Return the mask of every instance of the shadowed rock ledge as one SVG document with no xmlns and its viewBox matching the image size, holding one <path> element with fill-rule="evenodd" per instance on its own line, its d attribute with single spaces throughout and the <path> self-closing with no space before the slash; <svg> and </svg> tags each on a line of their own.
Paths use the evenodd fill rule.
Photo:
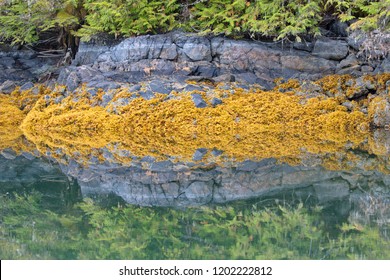
<svg viewBox="0 0 390 280">
<path fill-rule="evenodd" d="M 162 76 L 173 76 L 179 80 L 190 77 L 197 77 L 229 82 L 234 81 L 247 84 L 260 84 L 266 88 L 271 88 L 275 78 L 317 79 L 328 74 L 352 74 L 356 76 L 369 73 L 379 73 L 388 72 L 390 68 L 389 59 L 368 62 L 361 58 L 356 58 L 357 51 L 351 48 L 352 40 L 335 40 L 327 38 L 320 38 L 314 42 L 298 43 L 284 45 L 280 44 L 229 39 L 221 37 L 204 37 L 192 34 L 174 32 L 169 34 L 159 35 L 149 35 L 126 39 L 118 43 L 108 42 L 102 42 L 82 43 L 76 57 L 71 66 L 62 72 L 58 80 L 61 84 L 65 84 L 74 89 L 80 83 L 88 83 L 92 80 L 117 82 L 146 80 L 151 77 Z M 92 76 L 84 74 L 88 71 L 93 72 Z"/>
</svg>

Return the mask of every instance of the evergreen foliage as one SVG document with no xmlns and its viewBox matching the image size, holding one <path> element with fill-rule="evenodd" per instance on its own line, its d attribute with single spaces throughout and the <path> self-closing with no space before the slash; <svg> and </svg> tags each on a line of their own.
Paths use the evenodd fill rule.
<svg viewBox="0 0 390 280">
<path fill-rule="evenodd" d="M 39 32 L 43 31 L 50 27 L 50 19 L 52 18 L 55 7 L 53 2 L 46 0 L 35 1 L 13 0 L 2 0 L 0 3 L 0 37 L 1 41 L 11 41 L 15 44 L 20 44 L 31 43 L 37 41 L 39 37 Z"/>
<path fill-rule="evenodd" d="M 322 209 L 318 207 L 275 205 L 265 209 L 259 209 L 255 204 L 251 207 L 238 205 L 181 209 L 140 207 L 128 205 L 109 208 L 101 207 L 89 198 L 63 213 L 53 212 L 44 207 L 40 195 L 35 193 L 29 195 L 16 195 L 12 197 L 0 196 L 0 259 L 7 259 L 390 259 L 390 241 L 386 233 L 387 227 L 381 228 L 377 225 L 366 225 L 354 223 L 338 224 L 336 231 L 330 232 L 329 225 L 324 224 L 322 217 Z"/>
<path fill-rule="evenodd" d="M 113 34 L 117 37 L 120 35 L 129 36 L 151 33 L 164 32 L 171 30 L 175 25 L 179 6 L 176 0 L 162 1 L 136 0 L 115 0 L 111 1 L 99 0 L 86 0 L 84 6 L 88 13 L 86 17 L 86 24 L 77 32 L 80 36 L 88 38 L 91 35 L 101 32 L 105 32 Z"/>
<path fill-rule="evenodd" d="M 209 1 L 201 0 L 59 0 L 52 1 L 45 0 L 0 0 L 0 41 L 16 44 L 30 44 L 38 41 L 43 31 L 48 30 L 63 30 L 62 36 L 73 34 L 87 40 L 92 36 L 103 32 L 119 36 L 133 36 L 142 34 L 159 33 L 166 32 L 178 27 L 202 33 L 222 34 L 235 37 L 244 36 L 256 37 L 261 36 L 266 36 L 277 40 L 287 38 L 300 40 L 300 36 L 305 34 L 318 35 L 324 19 L 337 19 L 348 23 L 352 29 L 360 29 L 367 32 L 376 29 L 388 31 L 390 27 L 390 0 L 300 0 L 296 1 L 286 0 L 213 0 Z"/>
</svg>

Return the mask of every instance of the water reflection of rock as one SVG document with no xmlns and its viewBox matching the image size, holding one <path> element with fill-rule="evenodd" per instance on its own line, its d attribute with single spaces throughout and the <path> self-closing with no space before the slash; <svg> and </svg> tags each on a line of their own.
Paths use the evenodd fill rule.
<svg viewBox="0 0 390 280">
<path fill-rule="evenodd" d="M 301 192 L 303 197 L 314 197 L 322 206 L 334 200 L 348 200 L 352 190 L 362 191 L 369 189 L 385 190 L 390 184 L 390 175 L 385 175 L 377 171 L 358 170 L 350 171 L 333 171 L 327 170 L 320 166 L 290 166 L 286 164 L 277 164 L 274 159 L 266 159 L 258 162 L 246 161 L 231 167 L 212 166 L 204 167 L 190 167 L 182 163 L 174 164 L 168 161 L 153 163 L 146 170 L 142 165 L 127 167 L 114 166 L 109 164 L 84 167 L 73 161 L 66 165 L 61 165 L 64 173 L 77 179 L 83 195 L 89 195 L 113 193 L 123 198 L 126 202 L 139 205 L 162 206 L 189 206 L 213 203 L 223 203 L 238 200 L 255 198 L 261 196 L 282 196 L 289 191 Z"/>
<path fill-rule="evenodd" d="M 76 201 L 81 199 L 78 186 L 62 173 L 58 165 L 52 163 L 47 160 L 36 157 L 29 153 L 23 153 L 19 156 L 11 150 L 7 149 L 0 152 L 0 195 L 13 194 L 11 193 L 23 194 L 35 191 L 39 192 L 42 196 L 42 202 L 50 209 L 58 209 L 66 205 L 71 205 Z"/>
<path fill-rule="evenodd" d="M 0 157 L 0 194 L 16 192 L 21 193 L 36 190 L 43 194 L 43 203 L 54 209 L 63 205 L 70 205 L 84 197 L 92 196 L 105 206 L 122 200 L 137 205 L 183 207 L 217 203 L 225 203 L 240 200 L 249 200 L 249 204 L 254 203 L 264 206 L 273 205 L 276 199 L 290 204 L 298 201 L 325 206 L 325 217 L 332 225 L 335 219 L 349 219 L 353 222 L 365 223 L 373 221 L 382 225 L 388 224 L 390 215 L 390 176 L 377 171 L 368 171 L 363 168 L 346 171 L 328 171 L 320 165 L 302 166 L 293 167 L 286 164 L 279 164 L 273 159 L 266 159 L 258 162 L 248 161 L 237 163 L 229 167 L 213 166 L 198 166 L 191 164 L 164 162 L 152 162 L 147 168 L 140 162 L 134 166 L 126 167 L 108 163 L 84 167 L 71 159 L 68 164 L 59 166 L 45 159 L 35 157 L 28 153 L 17 156 L 11 149 L 2 150 Z"/>
</svg>

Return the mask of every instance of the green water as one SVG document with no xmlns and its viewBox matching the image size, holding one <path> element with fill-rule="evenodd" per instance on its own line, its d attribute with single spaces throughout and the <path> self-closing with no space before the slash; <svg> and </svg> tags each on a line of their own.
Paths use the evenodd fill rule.
<svg viewBox="0 0 390 280">
<path fill-rule="evenodd" d="M 182 208 L 158 207 L 144 207 L 126 204 L 122 199 L 114 195 L 98 196 L 91 198 L 83 198 L 76 183 L 59 175 L 56 179 L 47 180 L 47 176 L 34 184 L 21 187 L 19 183 L 13 190 L 10 182 L 6 191 L 1 191 L 0 202 L 0 259 L 7 259 L 390 259 L 390 242 L 386 217 L 381 216 L 389 205 L 374 205 L 374 200 L 369 207 L 377 208 L 375 213 L 368 214 L 364 217 L 353 214 L 353 207 L 346 211 L 343 207 L 348 201 L 339 200 L 321 206 L 309 197 L 304 200 L 292 194 L 282 197 L 275 196 L 266 198 L 262 197 L 220 205 L 209 205 Z"/>
</svg>

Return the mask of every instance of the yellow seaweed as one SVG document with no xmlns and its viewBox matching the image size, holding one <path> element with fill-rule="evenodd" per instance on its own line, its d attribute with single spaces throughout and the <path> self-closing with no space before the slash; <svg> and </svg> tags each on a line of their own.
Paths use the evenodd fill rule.
<svg viewBox="0 0 390 280">
<path fill-rule="evenodd" d="M 90 162 L 93 157 L 104 160 L 102 149 L 107 149 L 113 156 L 113 161 L 125 164 L 130 163 L 133 157 L 153 156 L 158 160 L 171 159 L 190 162 L 196 149 L 205 147 L 209 151 L 200 162 L 222 164 L 233 161 L 242 161 L 247 159 L 258 160 L 272 157 L 291 164 L 301 164 L 309 156 L 322 155 L 322 165 L 329 169 L 350 168 L 355 156 L 346 148 L 357 147 L 375 153 L 379 149 L 368 146 L 369 127 L 371 115 L 362 113 L 359 108 L 368 104 L 370 100 L 354 102 L 355 109 L 350 113 L 341 103 L 348 97 L 340 95 L 340 90 L 346 92 L 345 80 L 353 78 L 347 75 L 341 76 L 332 75 L 317 81 L 324 93 L 331 92 L 334 97 L 324 96 L 309 99 L 293 94 L 301 90 L 298 82 L 293 80 L 277 85 L 274 90 L 266 91 L 255 89 L 247 92 L 239 88 L 225 90 L 217 86 L 212 94 L 202 93 L 202 97 L 209 103 L 212 97 L 220 97 L 224 102 L 216 107 L 196 108 L 191 98 L 191 92 L 174 93 L 175 98 L 167 100 L 166 95 L 156 93 L 155 98 L 148 100 L 138 97 L 131 100 L 128 105 L 113 109 L 113 102 L 134 95 L 124 90 L 118 90 L 112 101 L 106 108 L 97 106 L 104 93 L 100 91 L 95 97 L 89 96 L 85 87 L 81 87 L 77 94 L 66 97 L 60 102 L 53 102 L 53 98 L 61 95 L 55 90 L 51 92 L 42 87 L 38 96 L 31 96 L 31 92 L 15 93 L 10 96 L 0 98 L 0 126 L 9 127 L 19 127 L 24 134 L 43 155 L 48 152 L 59 160 L 69 156 L 86 163 Z M 372 78 L 383 85 L 390 77 L 377 75 Z M 15 121 L 9 124 L 5 120 L 7 114 L 16 115 Z M 209 152 L 214 149 L 223 150 L 222 156 L 214 156 Z M 380 150 L 380 156 L 389 157 Z M 48 95 L 52 98 L 49 101 L 44 97 Z M 288 90 L 284 94 L 279 89 Z"/>
</svg>

